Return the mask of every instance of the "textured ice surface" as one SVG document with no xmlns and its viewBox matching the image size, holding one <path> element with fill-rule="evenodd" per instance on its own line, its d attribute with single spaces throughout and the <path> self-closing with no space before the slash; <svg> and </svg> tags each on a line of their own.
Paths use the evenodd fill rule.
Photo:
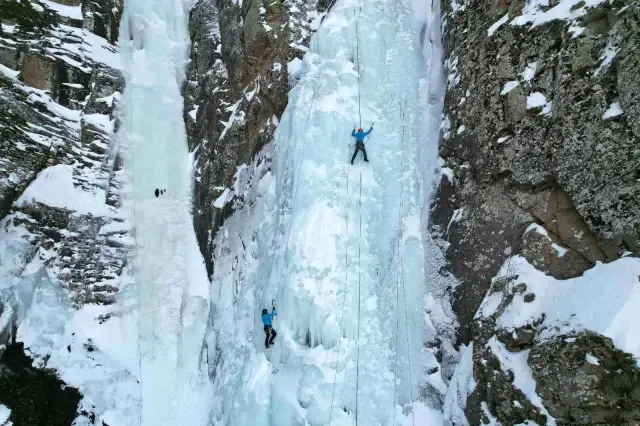
<svg viewBox="0 0 640 426">
<path fill-rule="evenodd" d="M 453 324 L 438 270 L 443 256 L 427 236 L 426 225 L 430 191 L 441 175 L 436 173 L 437 147 L 444 83 L 440 45 L 432 45 L 429 40 L 439 41 L 439 4 L 417 7 L 406 1 L 372 1 L 362 5 L 354 0 L 337 1 L 312 39 L 309 51 L 295 67 L 297 83 L 290 93 L 288 107 L 280 120 L 274 142 L 250 168 L 252 175 L 247 188 L 264 188 L 260 194 L 244 198 L 251 201 L 229 218 L 215 240 L 211 327 L 207 342 L 216 398 L 210 417 L 214 425 L 348 425 L 357 424 L 380 425 L 429 424 L 443 424 L 442 406 L 447 378 L 436 358 L 434 349 L 426 349 L 423 343 L 452 337 Z M 351 132 L 354 126 L 368 127 L 375 122 L 374 129 L 366 143 L 370 164 L 358 158 L 354 166 L 347 165 L 353 151 Z M 278 335 L 275 346 L 265 351 L 260 309 L 269 307 L 274 298 L 279 311 L 273 323 Z M 268 159 L 274 162 L 267 171 Z"/>
<path fill-rule="evenodd" d="M 209 284 L 202 258 L 197 245 L 190 212 L 191 200 L 191 156 L 188 152 L 183 117 L 183 102 L 181 91 L 189 50 L 188 13 L 192 3 L 187 0 L 133 0 L 126 1 L 120 36 L 127 87 L 121 98 L 122 138 L 126 147 L 125 168 L 132 184 L 132 208 L 136 242 L 135 254 L 135 297 L 138 302 L 141 361 L 139 367 L 142 403 L 141 421 L 143 425 L 206 425 L 210 396 L 207 392 L 206 360 L 201 357 L 209 308 Z M 157 198 L 154 193 L 157 188 L 167 190 Z"/>
</svg>

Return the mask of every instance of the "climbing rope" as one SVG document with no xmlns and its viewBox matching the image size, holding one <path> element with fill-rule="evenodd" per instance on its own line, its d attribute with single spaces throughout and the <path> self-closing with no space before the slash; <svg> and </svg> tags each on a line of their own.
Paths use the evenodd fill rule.
<svg viewBox="0 0 640 426">
<path fill-rule="evenodd" d="M 298 166 L 296 170 L 296 175 L 297 179 L 292 187 L 292 197 L 293 201 L 291 209 L 292 215 L 294 210 L 297 197 L 297 194 L 301 164 L 301 159 L 305 148 L 308 129 L 309 120 L 314 107 L 318 88 L 315 86 L 311 103 L 305 124 L 305 129 L 303 135 L 302 144 L 299 152 L 296 158 L 298 162 Z M 231 398 L 232 403 L 236 400 L 237 394 L 240 387 L 240 383 L 245 371 L 251 351 L 246 352 L 243 362 L 243 366 L 237 380 L 232 399 Z M 292 222 L 293 222 L 292 218 L 289 223 L 288 234 L 285 246 L 284 254 L 286 254 L 290 239 Z M 276 295 L 276 300 L 281 288 L 284 268 L 283 268 L 279 277 Z M 271 276 L 275 256 L 273 256 L 270 261 L 269 272 L 267 277 Z M 262 291 L 261 302 L 261 306 L 264 306 L 264 304 L 266 293 L 266 288 Z M 225 425 L 228 426 L 230 421 L 233 410 L 233 405 L 230 410 Z M 249 341 L 250 345 L 255 339 L 255 327 Z"/>
<path fill-rule="evenodd" d="M 404 185 L 402 175 L 404 168 L 405 144 L 405 111 L 403 105 L 399 103 L 402 120 L 402 130 L 401 135 L 402 151 L 401 164 L 399 212 L 399 229 L 397 262 L 396 305 L 396 349 L 395 353 L 396 359 L 396 365 L 395 369 L 397 374 L 398 351 L 399 321 L 398 309 L 399 301 L 399 288 L 402 287 L 404 304 L 405 324 L 408 363 L 410 392 L 410 401 L 413 402 L 413 391 L 410 347 L 409 338 L 406 293 L 406 288 L 404 284 L 404 277 L 402 268 L 403 262 L 402 251 L 401 244 L 402 246 L 403 229 L 402 225 L 403 213 L 403 199 Z M 415 426 L 415 417 L 413 409 L 411 412 L 412 418 L 412 424 Z M 396 390 L 394 387 L 394 421 L 395 419 L 395 408 Z"/>
<path fill-rule="evenodd" d="M 297 195 L 299 186 L 300 172 L 304 152 L 306 144 L 308 128 L 310 117 L 315 105 L 316 96 L 318 88 L 314 86 L 314 90 L 308 114 L 306 120 L 302 143 L 297 159 L 297 168 L 294 175 L 295 179 L 295 182 L 292 188 L 293 195 L 292 197 L 291 216 L 287 233 L 287 239 L 285 245 L 285 249 L 282 256 L 286 255 L 290 241 L 292 224 L 293 224 L 293 214 L 297 200 Z M 276 293 L 276 298 L 273 300 L 277 300 L 278 295 L 282 287 L 282 280 L 284 273 L 284 268 L 283 266 L 278 281 L 278 285 Z M 264 306 L 264 300 L 266 293 L 266 288 L 263 292 L 262 301 L 261 305 Z M 271 275 L 271 268 L 273 264 L 273 257 L 271 261 L 269 276 Z"/>
<path fill-rule="evenodd" d="M 349 224 L 349 208 L 348 204 L 349 198 L 349 170 L 347 166 L 346 178 L 345 217 L 346 225 L 345 234 L 345 276 L 342 305 L 340 323 L 340 330 L 342 335 L 344 323 L 344 309 L 348 284 L 348 252 Z M 341 346 L 341 340 L 339 336 L 338 341 L 338 351 L 336 361 L 336 367 L 334 371 L 334 379 L 331 402 L 329 424 L 331 424 L 333 409 L 337 376 Z"/>
<path fill-rule="evenodd" d="M 138 245 L 136 223 L 137 223 L 136 210 L 135 179 L 135 143 L 133 135 L 133 99 L 132 88 L 128 86 L 129 102 L 129 139 L 131 142 L 130 150 L 131 148 L 132 185 L 133 213 L 134 227 L 133 235 L 134 241 L 133 268 L 136 269 L 136 261 L 138 257 Z M 141 336 L 141 326 L 140 303 L 141 299 L 140 294 L 140 283 L 136 281 L 137 303 L 136 309 L 137 311 L 137 327 L 138 346 L 139 382 L 139 396 L 140 400 L 139 421 L 139 425 L 142 425 L 143 409 L 142 382 L 143 384 L 142 361 Z"/>
<path fill-rule="evenodd" d="M 354 9 L 355 24 L 356 32 L 356 55 L 358 71 L 357 77 L 358 81 L 358 107 L 359 119 L 360 127 L 362 127 L 361 102 L 360 76 L 361 70 L 361 65 L 359 51 L 359 30 L 358 28 L 359 18 Z"/>
<path fill-rule="evenodd" d="M 355 414 L 356 426 L 358 423 L 358 413 L 359 377 L 359 364 L 360 342 L 360 322 L 361 314 L 360 316 L 361 308 L 361 249 L 362 227 L 362 211 L 361 207 L 362 193 L 362 173 L 360 170 L 359 181 L 360 185 L 359 192 L 359 232 L 358 255 L 358 316 L 357 329 L 358 327 L 357 336 L 357 349 L 356 372 L 356 410 Z"/>
</svg>

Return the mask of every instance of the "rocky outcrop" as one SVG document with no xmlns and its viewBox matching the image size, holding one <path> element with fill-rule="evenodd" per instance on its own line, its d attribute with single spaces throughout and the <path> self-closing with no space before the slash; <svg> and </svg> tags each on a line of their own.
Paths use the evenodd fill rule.
<svg viewBox="0 0 640 426">
<path fill-rule="evenodd" d="M 541 269 L 559 279 L 578 276 L 598 261 L 606 262 L 617 259 L 626 251 L 640 255 L 640 159 L 637 148 L 640 143 L 638 98 L 636 94 L 640 78 L 629 71 L 640 64 L 639 39 L 640 12 L 626 0 L 587 7 L 583 1 L 573 4 L 570 11 L 560 2 L 550 3 L 550 10 L 519 0 L 491 2 L 473 1 L 444 3 L 446 22 L 444 36 L 449 74 L 440 154 L 454 181 L 443 179 L 433 207 L 432 219 L 435 232 L 450 243 L 447 253 L 449 268 L 460 281 L 455 305 L 461 324 L 460 341 L 470 341 L 472 318 L 499 267 L 508 256 L 519 252 Z M 542 226 L 541 232 L 525 232 L 531 223 Z"/>
<path fill-rule="evenodd" d="M 312 24 L 318 19 L 314 2 L 291 0 L 280 2 L 244 1 L 241 6 L 231 1 L 219 0 L 215 2 L 201 1 L 191 11 L 190 26 L 192 43 L 191 59 L 185 91 L 185 119 L 188 131 L 189 148 L 196 153 L 195 226 L 199 244 L 207 265 L 208 274 L 212 274 L 212 238 L 226 217 L 233 211 L 235 201 L 242 201 L 243 195 L 233 190 L 237 169 L 244 164 L 250 164 L 257 153 L 272 137 L 280 117 L 286 106 L 289 87 L 288 62 L 304 53 L 312 31 Z M 213 205 L 224 192 L 224 199 Z"/>
<path fill-rule="evenodd" d="M 0 364 L 0 394 L 2 403 L 11 408 L 11 424 L 18 426 L 23 425 L 37 425 L 44 424 L 54 426 L 67 426 L 73 423 L 77 415 L 77 409 L 81 396 L 77 389 L 65 386 L 63 382 L 58 379 L 53 371 L 38 369 L 32 366 L 33 360 L 24 354 L 23 344 L 13 342 L 7 349 Z M 21 383 L 16 389 L 16 383 Z"/>
<path fill-rule="evenodd" d="M 478 316 L 472 326 L 474 345 L 473 355 L 475 387 L 467 402 L 466 414 L 470 424 L 487 424 L 492 420 L 504 425 L 526 424 L 526 421 L 535 421 L 538 425 L 550 424 L 552 420 L 559 426 L 568 425 L 636 425 L 640 419 L 640 371 L 633 357 L 614 347 L 611 339 L 589 331 L 575 331 L 568 333 L 556 333 L 557 328 L 547 323 L 543 316 L 524 326 L 511 329 L 502 328 L 498 319 L 516 295 L 524 295 L 524 303 L 531 303 L 536 297 L 524 283 L 513 284 L 515 277 L 505 277 L 494 282 L 489 295 L 502 294 L 502 301 L 493 315 Z"/>
</svg>

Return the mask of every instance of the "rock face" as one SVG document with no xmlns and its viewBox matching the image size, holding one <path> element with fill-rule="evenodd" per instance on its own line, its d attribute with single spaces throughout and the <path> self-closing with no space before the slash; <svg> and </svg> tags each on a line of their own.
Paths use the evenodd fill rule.
<svg viewBox="0 0 640 426">
<path fill-rule="evenodd" d="M 542 317 L 525 326 L 507 330 L 501 327 L 497 320 L 516 294 L 526 293 L 523 300 L 530 304 L 535 298 L 535 293 L 527 293 L 527 284 L 508 285 L 514 279 L 507 277 L 494 283 L 491 292 L 503 294 L 502 302 L 494 314 L 489 317 L 477 317 L 472 326 L 474 342 L 474 377 L 476 385 L 467 402 L 466 414 L 470 424 L 487 424 L 493 419 L 504 425 L 526 424 L 528 420 L 541 425 L 548 424 L 553 420 L 558 426 L 569 425 L 636 425 L 640 419 L 640 372 L 633 357 L 615 348 L 610 339 L 592 332 L 574 332 L 548 335 L 549 327 Z M 530 385 L 525 395 L 523 383 Z M 530 370 L 528 379 L 524 366 Z M 534 393 L 538 399 L 532 397 Z"/>
<path fill-rule="evenodd" d="M 625 250 L 639 255 L 640 215 L 640 143 L 638 98 L 635 94 L 640 82 L 638 74 L 630 71 L 640 66 L 640 53 L 636 47 L 640 41 L 640 12 L 627 1 L 604 3 L 588 8 L 580 1 L 567 13 L 561 13 L 562 5 L 547 14 L 522 0 L 492 2 L 473 1 L 445 3 L 446 22 L 444 36 L 449 74 L 440 154 L 443 166 L 452 170 L 453 182 L 443 178 L 433 209 L 434 230 L 450 243 L 447 253 L 451 271 L 461 281 L 455 306 L 461 323 L 461 342 L 469 341 L 471 320 L 489 285 L 489 281 L 507 256 L 521 253 L 541 269 L 558 278 L 578 276 L 597 261 L 607 262 L 617 259 Z M 531 223 L 540 224 L 544 236 L 524 232 Z"/>
<path fill-rule="evenodd" d="M 11 408 L 13 424 L 70 424 L 78 416 L 77 409 L 81 395 L 55 378 L 55 372 L 35 369 L 31 359 L 22 354 L 23 348 L 15 333 L 32 297 L 28 285 L 19 284 L 30 275 L 45 277 L 57 289 L 61 289 L 71 308 L 76 309 L 88 304 L 113 304 L 118 288 L 118 279 L 125 265 L 128 249 L 127 228 L 117 214 L 123 182 L 120 159 L 113 140 L 116 119 L 114 109 L 124 83 L 118 68 L 119 58 L 115 45 L 122 6 L 120 0 L 56 0 L 45 4 L 37 1 L 19 0 L 0 4 L 0 194 L 0 279 L 4 283 L 0 292 L 0 370 L 0 402 Z M 47 366 L 47 356 L 40 353 L 33 355 L 40 366 Z M 20 287 L 19 292 L 12 288 L 12 282 Z"/>
<path fill-rule="evenodd" d="M 235 201 L 242 201 L 243 195 L 234 191 L 235 174 L 243 164 L 250 164 L 255 155 L 272 137 L 280 116 L 286 107 L 290 81 L 287 66 L 288 62 L 305 54 L 314 23 L 318 18 L 313 1 L 289 0 L 281 2 L 244 1 L 241 6 L 231 0 L 218 0 L 214 2 L 200 1 L 192 10 L 189 24 L 192 42 L 191 61 L 188 70 L 188 81 L 184 91 L 185 101 L 185 115 L 190 150 L 196 152 L 195 227 L 198 240 L 210 276 L 213 270 L 212 260 L 212 238 L 226 217 L 232 212 Z"/>
<path fill-rule="evenodd" d="M 76 411 L 81 395 L 76 388 L 67 387 L 57 378 L 54 372 L 38 369 L 32 366 L 33 360 L 24 355 L 23 344 L 13 343 L 7 349 L 0 364 L 0 395 L 4 395 L 1 402 L 11 408 L 11 420 L 14 425 L 38 425 L 42 424 L 64 426 L 72 424 L 77 415 Z M 15 383 L 21 383 L 19 387 L 15 387 Z"/>
<path fill-rule="evenodd" d="M 611 262 L 626 254 L 640 256 L 640 144 L 638 96 L 640 55 L 640 11 L 629 1 L 598 2 L 587 7 L 585 2 L 554 1 L 544 5 L 523 0 L 443 2 L 448 77 L 440 152 L 443 176 L 432 207 L 432 231 L 446 242 L 447 267 L 459 280 L 454 307 L 460 320 L 459 343 L 473 342 L 473 377 L 477 385 L 467 401 L 466 414 L 471 425 L 490 424 L 514 425 L 534 421 L 538 424 L 579 425 L 637 425 L 640 419 L 638 409 L 639 373 L 633 357 L 616 349 L 608 338 L 591 332 L 549 333 L 542 317 L 522 328 L 502 328 L 497 321 L 501 309 L 489 319 L 476 314 L 482 300 L 503 292 L 503 307 L 520 292 L 525 303 L 533 303 L 538 295 L 527 292 L 526 284 L 507 285 L 518 278 L 517 271 L 502 270 L 502 277 L 492 280 L 508 258 L 518 254 L 537 269 L 560 280 L 578 277 L 599 262 Z M 528 371 L 537 397 L 524 393 L 516 364 Z"/>
</svg>

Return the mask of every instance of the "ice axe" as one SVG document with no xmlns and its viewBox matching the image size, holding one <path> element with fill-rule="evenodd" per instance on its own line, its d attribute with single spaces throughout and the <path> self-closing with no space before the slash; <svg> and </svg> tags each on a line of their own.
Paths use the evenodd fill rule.
<svg viewBox="0 0 640 426">
<path fill-rule="evenodd" d="M 365 142 L 369 140 L 371 136 L 371 135 L 370 133 L 367 137 Z M 372 121 L 371 128 L 372 129 L 375 123 L 373 122 Z"/>
<path fill-rule="evenodd" d="M 275 309 L 275 299 L 272 299 L 272 309 L 276 310 Z M 277 313 L 275 314 L 274 315 L 274 316 L 278 314 Z"/>
</svg>

